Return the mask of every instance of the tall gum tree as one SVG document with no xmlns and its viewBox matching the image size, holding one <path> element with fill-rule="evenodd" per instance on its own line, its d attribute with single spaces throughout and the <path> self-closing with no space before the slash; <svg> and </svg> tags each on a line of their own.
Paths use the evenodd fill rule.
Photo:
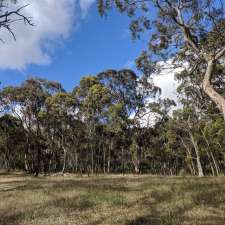
<svg viewBox="0 0 225 225">
<path fill-rule="evenodd" d="M 139 58 L 136 60 L 137 66 L 144 74 L 150 76 L 157 72 L 158 66 L 161 61 L 167 62 L 172 59 L 172 64 L 175 68 L 177 66 L 188 65 L 188 70 L 190 74 L 200 68 L 202 79 L 201 85 L 204 91 L 216 105 L 225 119 L 225 97 L 216 91 L 213 84 L 213 79 L 215 75 L 215 67 L 223 62 L 225 53 L 225 16 L 224 1 L 214 0 L 125 0 L 98 0 L 98 7 L 100 14 L 103 15 L 114 6 L 122 13 L 126 13 L 131 19 L 130 28 L 133 38 L 139 38 L 144 33 L 150 36 L 147 50 L 143 51 Z"/>
</svg>

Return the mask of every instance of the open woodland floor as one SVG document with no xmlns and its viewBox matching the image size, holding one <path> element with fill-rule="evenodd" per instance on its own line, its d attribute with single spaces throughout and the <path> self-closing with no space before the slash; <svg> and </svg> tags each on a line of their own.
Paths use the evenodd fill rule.
<svg viewBox="0 0 225 225">
<path fill-rule="evenodd" d="M 74 175 L 42 177 L 34 178 L 20 173 L 16 174 L 0 174 L 0 225 L 80 225 L 111 225 L 115 224 L 122 225 L 178 225 L 182 224 L 225 225 L 225 177 L 220 177 L 216 178 L 210 177 L 201 178 L 185 177 L 166 177 L 142 175 L 138 176 L 130 175 L 125 176 L 115 175 L 86 177 L 86 176 L 81 177 Z"/>
</svg>

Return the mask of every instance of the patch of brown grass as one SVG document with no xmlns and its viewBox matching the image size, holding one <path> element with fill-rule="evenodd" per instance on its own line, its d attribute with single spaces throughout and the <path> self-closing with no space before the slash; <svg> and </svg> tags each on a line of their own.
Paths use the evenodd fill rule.
<svg viewBox="0 0 225 225">
<path fill-rule="evenodd" d="M 113 175 L 89 177 L 85 176 L 81 177 L 75 175 L 43 177 L 35 178 L 18 173 L 7 175 L 8 174 L 0 175 L 0 225 L 98 225 L 171 225 L 189 224 L 214 225 L 225 225 L 225 177 L 212 178 L 174 177 L 140 176 L 126 175 L 128 176 Z"/>
</svg>

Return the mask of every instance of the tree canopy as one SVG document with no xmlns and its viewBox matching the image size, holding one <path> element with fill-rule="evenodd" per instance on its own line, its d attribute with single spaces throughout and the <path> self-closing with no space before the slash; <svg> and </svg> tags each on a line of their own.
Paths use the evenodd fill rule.
<svg viewBox="0 0 225 225">
<path fill-rule="evenodd" d="M 146 0 L 142 1 L 134 0 L 99 0 L 98 3 L 99 14 L 104 15 L 114 6 L 122 13 L 127 14 L 131 19 L 130 28 L 132 36 L 135 39 L 146 33 L 149 37 L 147 49 L 141 53 L 140 57 L 136 60 L 137 68 L 141 70 L 146 76 L 150 76 L 156 73 L 160 70 L 162 61 L 175 67 L 183 67 L 190 78 L 194 73 L 196 77 L 200 79 L 203 90 L 215 104 L 225 119 L 225 100 L 223 95 L 216 90 L 214 82 L 217 77 L 216 68 L 219 67 L 224 60 L 225 50 L 225 13 L 223 1 L 211 0 Z"/>
<path fill-rule="evenodd" d="M 161 99 L 160 90 L 144 77 L 138 77 L 132 70 L 108 70 L 94 76 L 90 75 L 83 77 L 72 92 L 66 92 L 60 83 L 38 78 L 30 78 L 20 85 L 15 87 L 5 87 L 0 92 L 1 115 L 0 120 L 0 167 L 8 170 L 21 169 L 33 174 L 57 172 L 96 173 L 146 173 L 170 175 L 187 174 L 202 176 L 207 175 L 218 175 L 224 172 L 225 167 L 224 136 L 224 127 L 221 123 L 222 118 L 218 111 L 201 91 L 196 88 L 192 91 L 193 87 L 186 82 L 186 73 L 179 74 L 180 84 L 178 88 L 180 100 L 184 104 L 178 109 L 174 108 L 175 102 L 170 99 Z M 193 78 L 192 84 L 197 86 L 199 81 Z M 195 99 L 198 94 L 202 94 L 201 98 Z M 224 70 L 221 68 L 218 73 Z"/>
</svg>

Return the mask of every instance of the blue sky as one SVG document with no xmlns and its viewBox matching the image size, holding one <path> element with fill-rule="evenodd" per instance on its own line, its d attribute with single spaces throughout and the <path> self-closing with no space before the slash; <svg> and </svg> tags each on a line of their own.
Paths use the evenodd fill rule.
<svg viewBox="0 0 225 225">
<path fill-rule="evenodd" d="M 18 7 L 25 4 L 31 4 L 27 7 L 22 12 L 33 19 L 34 27 L 26 26 L 21 22 L 14 24 L 12 28 L 18 40 L 14 41 L 10 34 L 3 30 L 0 30 L 0 36 L 6 43 L 0 43 L 0 77 L 1 87 L 12 85 L 18 85 L 29 77 L 39 77 L 60 82 L 67 91 L 71 91 L 78 83 L 82 76 L 89 75 L 95 75 L 107 69 L 121 69 L 126 68 L 135 70 L 134 60 L 138 57 L 141 51 L 146 48 L 146 43 L 140 40 L 132 41 L 129 31 L 129 26 L 130 20 L 126 15 L 122 15 L 115 11 L 110 11 L 107 18 L 101 18 L 97 10 L 96 0 L 18 0 L 18 5 L 13 7 Z M 175 91 L 177 84 L 174 80 L 174 73 L 165 71 L 162 76 L 156 76 L 154 79 L 155 84 L 161 87 L 163 97 L 177 98 Z"/>
<path fill-rule="evenodd" d="M 50 53 L 51 61 L 43 65 L 27 64 L 22 68 L 15 68 L 11 69 L 5 68 L 0 68 L 0 78 L 2 86 L 13 85 L 18 85 L 28 77 L 31 76 L 36 76 L 61 82 L 66 89 L 71 90 L 76 85 L 77 85 L 81 77 L 87 75 L 94 75 L 106 69 L 119 69 L 132 66 L 132 62 L 138 55 L 146 44 L 141 41 L 132 41 L 129 32 L 129 20 L 125 15 L 121 15 L 115 11 L 110 13 L 107 18 L 101 18 L 98 13 L 96 4 L 94 3 L 88 11 L 85 17 L 79 18 L 79 24 L 74 23 L 69 35 L 66 38 L 55 41 L 54 46 Z"/>
</svg>

